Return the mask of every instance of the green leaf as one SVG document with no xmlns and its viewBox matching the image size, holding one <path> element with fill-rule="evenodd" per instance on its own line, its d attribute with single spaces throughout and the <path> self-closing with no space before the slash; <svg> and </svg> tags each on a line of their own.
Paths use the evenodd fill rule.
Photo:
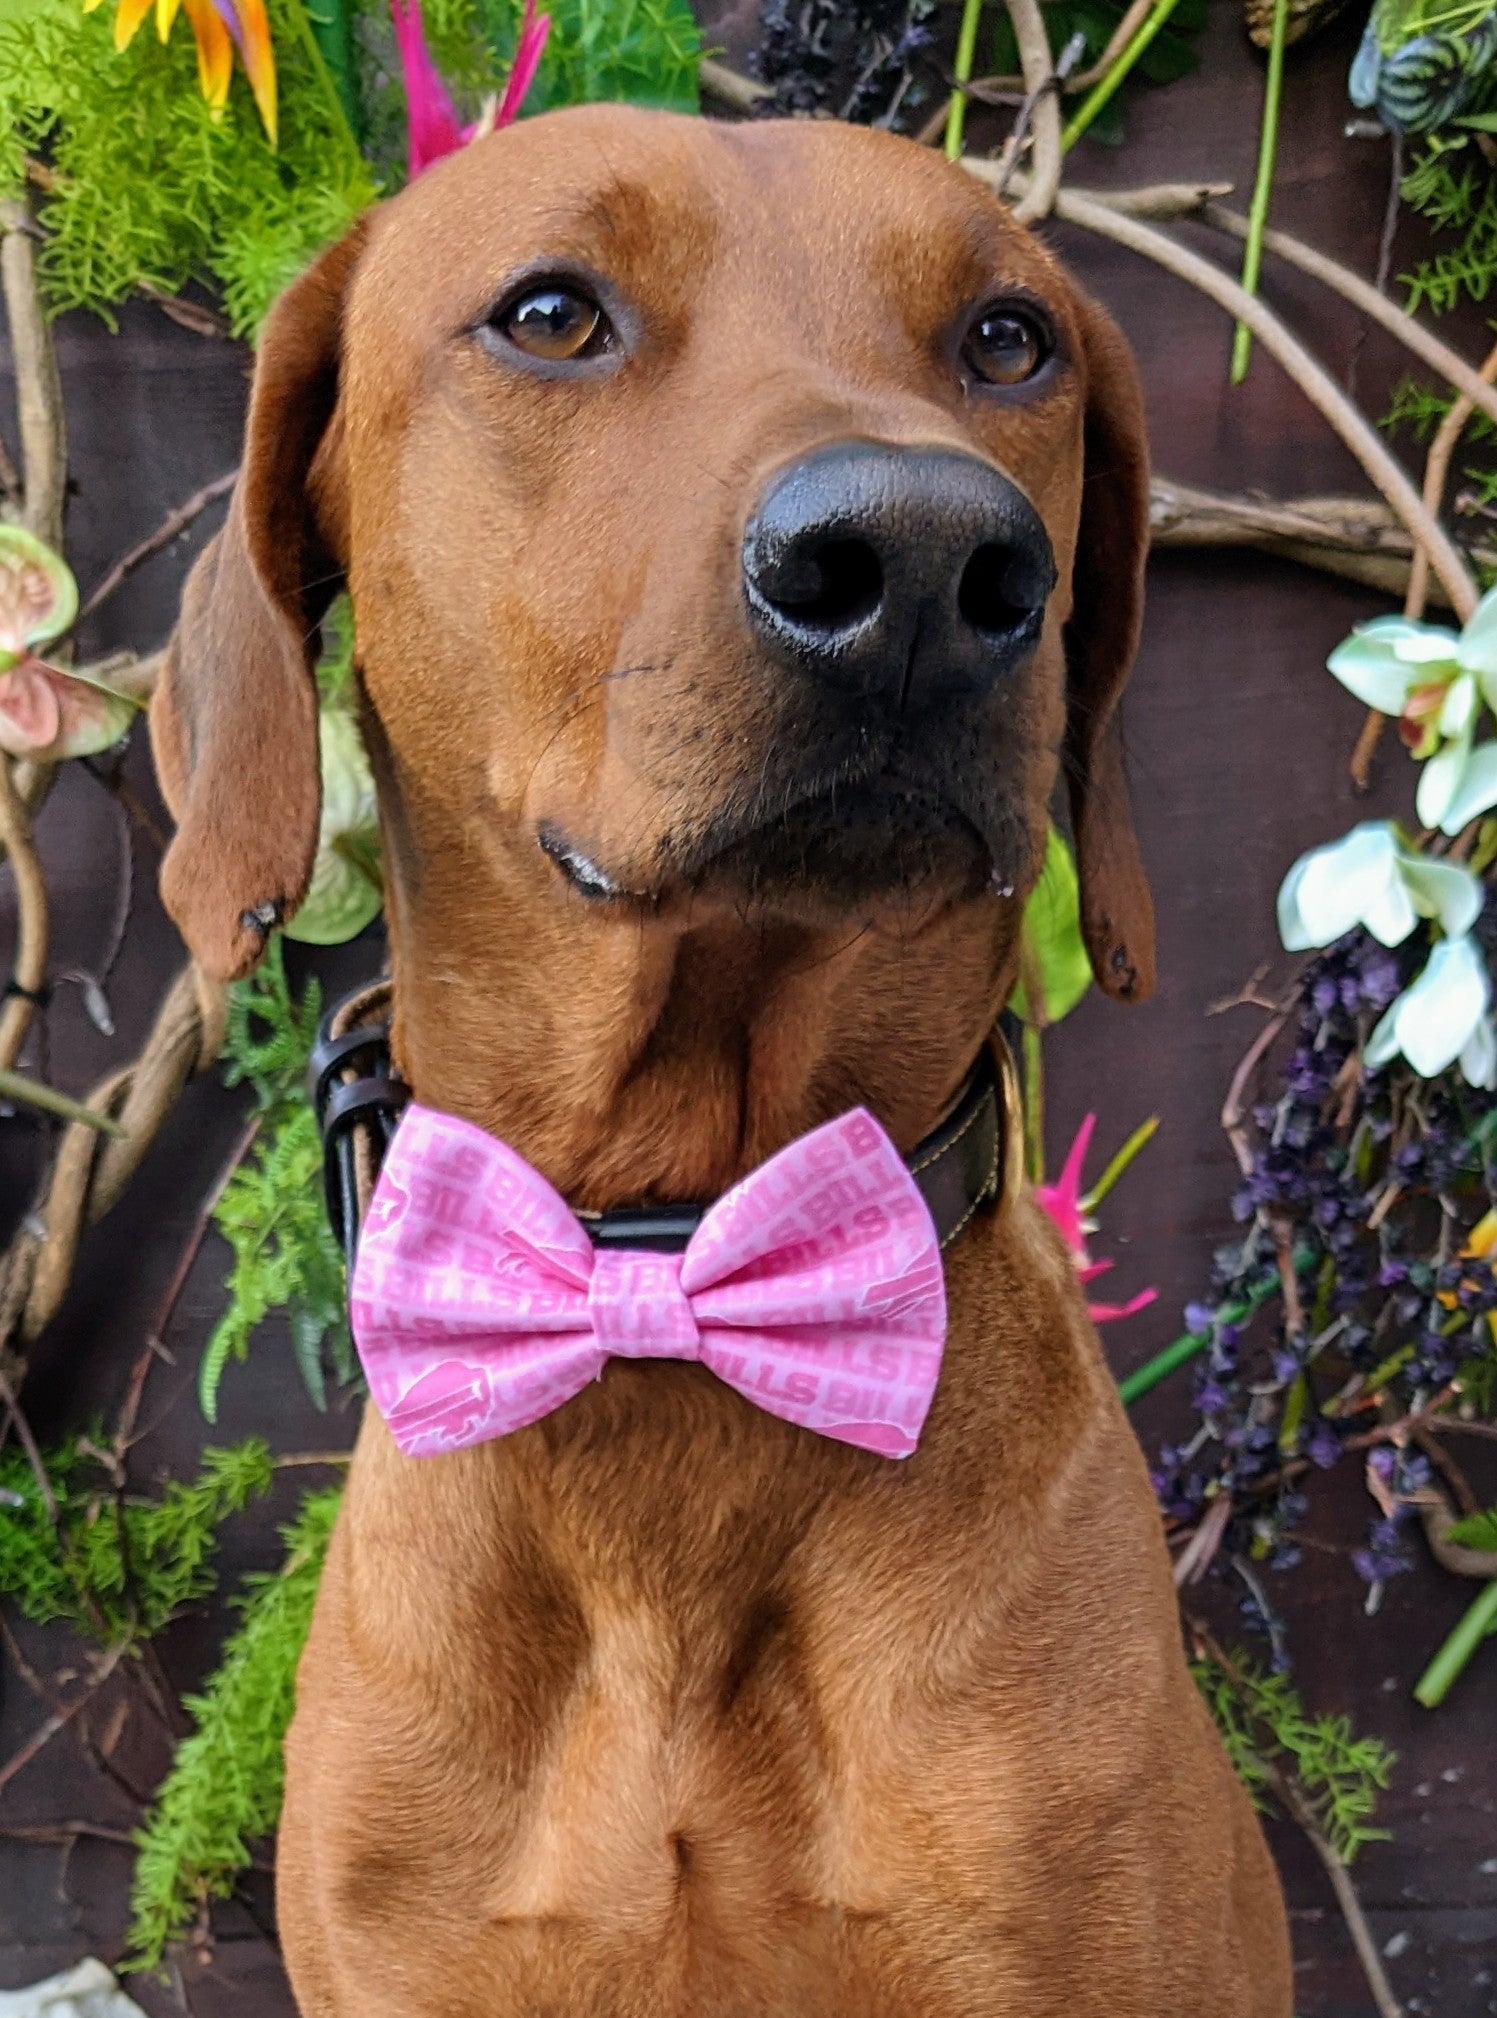
<svg viewBox="0 0 1497 2018">
<path fill-rule="evenodd" d="M 26 1457 L 19 1451 L 0 1453 L 0 1593 L 37 1624 L 62 1619 L 82 1633 L 109 1644 L 148 1636 L 214 1587 L 213 1560 L 221 1523 L 270 1489 L 273 1473 L 269 1448 L 255 1437 L 233 1447 L 204 1450 L 196 1481 L 171 1480 L 155 1498 L 119 1494 L 112 1477 L 76 1443 L 48 1455 L 44 1464 L 56 1506 L 56 1521 L 44 1502 Z"/>
<path fill-rule="evenodd" d="M 286 928 L 286 936 L 299 942 L 320 945 L 344 944 L 377 917 L 383 898 L 379 861 L 379 833 L 374 782 L 357 725 L 345 705 L 324 705 L 318 721 L 322 779 L 322 804 L 318 850 L 307 895 Z"/>
<path fill-rule="evenodd" d="M 21 526 L 0 522 L 0 670 L 4 670 L 25 656 L 30 648 L 61 636 L 75 620 L 78 606 L 77 584 L 66 562 L 54 550 Z"/>
<path fill-rule="evenodd" d="M 551 25 L 538 83 L 525 108 L 530 112 L 578 103 L 614 100 L 688 113 L 699 111 L 697 68 L 701 52 L 700 35 L 688 0 L 547 0 Z"/>
<path fill-rule="evenodd" d="M 1465 1517 L 1455 1522 L 1446 1532 L 1446 1539 L 1460 1546 L 1480 1551 L 1497 1552 L 1497 1507 Z"/>
<path fill-rule="evenodd" d="M 1038 971 L 1045 995 L 1040 1023 L 1050 1025 L 1064 1018 L 1084 996 L 1092 978 L 1089 958 L 1081 935 L 1078 879 L 1070 848 L 1052 824 L 1048 834 L 1046 856 L 1041 875 L 1027 902 L 1023 926 L 1026 971 Z M 1010 1007 L 1025 1022 L 1034 1021 L 1022 984 L 1016 988 Z"/>
</svg>

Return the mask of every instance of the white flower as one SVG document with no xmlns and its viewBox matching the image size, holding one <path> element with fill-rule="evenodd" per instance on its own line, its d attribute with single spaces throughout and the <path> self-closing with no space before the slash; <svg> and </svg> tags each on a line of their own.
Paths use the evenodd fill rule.
<svg viewBox="0 0 1497 2018">
<path fill-rule="evenodd" d="M 1414 756 L 1426 760 L 1415 803 L 1422 823 L 1453 835 L 1479 814 L 1497 804 L 1497 744 L 1473 745 L 1481 701 L 1497 712 L 1497 590 L 1484 597 L 1460 633 L 1400 617 L 1381 618 L 1359 627 L 1330 656 L 1327 667 L 1355 696 L 1381 712 L 1398 718 L 1400 733 Z"/>
<path fill-rule="evenodd" d="M 1471 1085 L 1491 1089 L 1497 1082 L 1497 1041 L 1490 1016 L 1491 980 L 1484 958 L 1470 935 L 1462 934 L 1438 942 L 1421 974 L 1392 1004 L 1370 1035 L 1365 1051 L 1365 1063 L 1375 1070 L 1401 1054 L 1421 1077 L 1434 1077 L 1458 1060 L 1463 1074 Z"/>
<path fill-rule="evenodd" d="M 1295 952 L 1329 945 L 1361 925 L 1384 945 L 1394 947 L 1408 937 L 1421 917 L 1435 919 L 1450 938 L 1468 933 L 1483 906 L 1481 882 L 1464 866 L 1434 860 L 1402 844 L 1391 821 L 1364 822 L 1338 841 L 1308 852 L 1291 867 L 1279 891 L 1277 916 L 1285 949 Z"/>
</svg>

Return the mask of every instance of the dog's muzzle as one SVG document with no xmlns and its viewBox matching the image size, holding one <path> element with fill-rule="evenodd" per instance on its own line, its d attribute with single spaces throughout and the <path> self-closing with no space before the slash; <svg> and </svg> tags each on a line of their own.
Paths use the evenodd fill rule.
<svg viewBox="0 0 1497 2018">
<path fill-rule="evenodd" d="M 1038 513 L 1014 483 L 979 458 L 948 450 L 901 450 L 860 440 L 826 447 L 776 473 L 747 526 L 742 555 L 745 591 L 753 628 L 771 654 L 825 686 L 874 701 L 893 714 L 913 713 L 983 694 L 1034 648 L 1057 575 L 1051 543 Z"/>
</svg>

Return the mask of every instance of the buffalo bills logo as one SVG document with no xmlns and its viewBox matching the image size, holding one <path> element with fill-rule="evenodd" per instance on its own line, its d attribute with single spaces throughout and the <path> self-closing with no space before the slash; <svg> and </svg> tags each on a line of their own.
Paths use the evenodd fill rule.
<svg viewBox="0 0 1497 2018">
<path fill-rule="evenodd" d="M 458 1448 L 473 1437 L 489 1409 L 489 1384 L 483 1369 L 458 1360 L 444 1360 L 420 1377 L 385 1414 L 401 1448 L 409 1453 L 418 1448 L 439 1451 Z"/>
</svg>

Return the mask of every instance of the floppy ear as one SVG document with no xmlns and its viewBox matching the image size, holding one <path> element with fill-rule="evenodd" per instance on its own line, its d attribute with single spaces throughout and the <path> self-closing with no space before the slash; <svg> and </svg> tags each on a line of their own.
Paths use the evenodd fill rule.
<svg viewBox="0 0 1497 2018">
<path fill-rule="evenodd" d="M 1085 295 L 1077 298 L 1087 390 L 1082 506 L 1073 573 L 1073 608 L 1065 633 L 1068 676 L 1067 772 L 1081 896 L 1082 931 L 1097 982 L 1113 999 L 1137 1001 L 1151 993 L 1154 979 L 1154 911 L 1134 832 L 1117 707 L 1136 653 L 1142 620 L 1144 575 L 1149 539 L 1149 480 L 1143 399 L 1131 351 L 1111 318 Z"/>
<path fill-rule="evenodd" d="M 214 978 L 234 979 L 256 964 L 272 926 L 293 911 L 305 893 L 317 845 L 320 799 L 315 663 L 318 624 L 341 584 L 341 562 L 330 550 L 338 516 L 336 456 L 330 433 L 337 399 L 342 309 L 366 230 L 362 221 L 285 292 L 271 311 L 260 339 L 241 470 L 224 526 L 191 569 L 151 710 L 152 745 L 162 790 L 178 826 L 161 871 L 162 898 L 199 964 Z"/>
</svg>

